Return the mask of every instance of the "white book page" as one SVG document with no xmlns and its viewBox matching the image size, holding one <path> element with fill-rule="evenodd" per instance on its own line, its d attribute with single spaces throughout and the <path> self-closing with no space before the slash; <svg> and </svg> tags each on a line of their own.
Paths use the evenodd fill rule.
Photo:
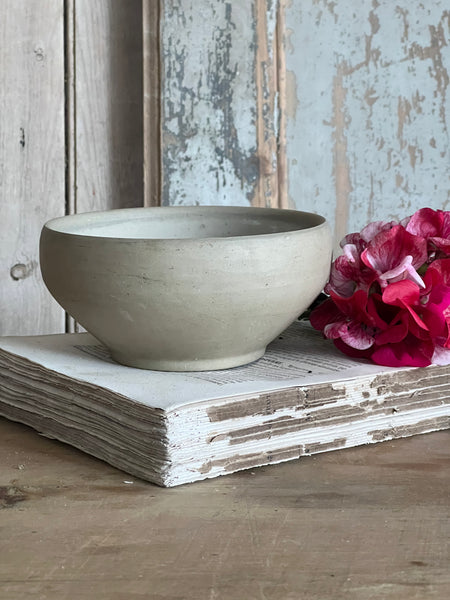
<svg viewBox="0 0 450 600">
<path fill-rule="evenodd" d="M 184 373 L 142 370 L 123 366 L 112 361 L 106 348 L 88 333 L 22 337 L 0 337 L 0 348 L 25 358 L 43 367 L 75 379 L 108 389 L 151 407 L 165 409 L 173 409 L 193 403 L 238 396 L 256 395 L 261 392 L 292 387 L 331 382 L 399 370 L 375 365 L 349 358 L 339 352 L 330 341 L 322 339 L 321 334 L 313 330 L 309 324 L 296 321 L 270 345 L 264 357 L 246 366 L 223 370 Z"/>
</svg>

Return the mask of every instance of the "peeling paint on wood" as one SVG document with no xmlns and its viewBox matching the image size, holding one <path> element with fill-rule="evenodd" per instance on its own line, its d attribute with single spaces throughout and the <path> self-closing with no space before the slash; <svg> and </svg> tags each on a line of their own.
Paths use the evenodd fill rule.
<svg viewBox="0 0 450 600">
<path fill-rule="evenodd" d="M 259 165 L 259 174 L 256 192 L 253 203 L 258 206 L 269 207 L 278 205 L 278 118 L 280 97 L 278 87 L 277 18 L 277 12 L 278 6 L 276 0 L 255 0 L 256 57 L 255 72 L 257 116 L 257 154 Z"/>
<path fill-rule="evenodd" d="M 298 444 L 281 449 L 277 449 L 271 452 L 266 452 L 243 455 L 237 454 L 230 458 L 208 461 L 200 467 L 199 472 L 202 474 L 208 474 L 213 469 L 223 469 L 224 472 L 232 472 L 253 467 L 283 462 L 311 455 L 338 449 L 346 446 L 347 440 L 344 436 L 327 442 L 313 442 L 309 444 Z"/>
<path fill-rule="evenodd" d="M 286 17 L 286 4 L 291 0 L 278 0 L 278 9 L 276 19 L 276 57 L 277 79 L 276 85 L 278 98 L 278 113 L 274 113 L 274 120 L 277 124 L 276 138 L 277 144 L 277 171 L 278 195 L 277 202 L 272 204 L 274 207 L 287 208 L 296 208 L 291 204 L 288 193 L 286 142 L 287 129 L 288 103 L 292 88 L 292 78 L 286 68 L 286 46 L 287 42 Z"/>
<path fill-rule="evenodd" d="M 163 204 L 221 204 L 248 205 L 253 198 L 258 179 L 259 167 L 256 155 L 254 62 L 255 32 L 253 3 L 233 3 L 222 0 L 213 3 L 207 0 L 168 0 L 164 5 L 161 26 L 162 92 L 162 168 L 163 172 L 162 193 Z"/>
<path fill-rule="evenodd" d="M 334 146 L 333 169 L 333 176 L 335 187 L 335 234 L 338 239 L 343 238 L 347 232 L 349 205 L 349 198 L 352 188 L 350 178 L 350 168 L 347 154 L 348 150 L 348 146 L 346 132 L 348 117 L 345 106 L 347 91 L 343 84 L 344 70 L 343 65 L 337 65 L 336 72 L 333 83 L 333 115 L 334 129 L 333 138 Z"/>
<path fill-rule="evenodd" d="M 282 409 L 293 409 L 296 411 L 301 410 L 319 405 L 322 406 L 330 402 L 334 402 L 340 398 L 345 398 L 346 392 L 345 387 L 337 387 L 331 384 L 318 384 L 311 388 L 304 389 L 297 387 L 277 391 L 266 394 L 260 394 L 253 398 L 246 397 L 232 402 L 228 401 L 226 404 L 212 408 L 208 410 L 208 417 L 211 422 L 218 422 L 239 417 L 248 416 L 271 415 Z"/>
<path fill-rule="evenodd" d="M 450 12 L 443 1 L 412 5 L 404 0 L 394 4 L 381 0 L 356 5 L 349 0 L 337 3 L 329 0 L 255 0 L 242 4 L 224 0 L 167 0 L 161 22 L 162 107 L 162 202 L 166 204 L 252 204 L 264 206 L 291 206 L 324 214 L 335 229 L 336 242 L 348 232 L 359 229 L 372 219 L 401 218 L 423 205 L 445 208 L 450 206 L 447 121 L 450 48 L 448 43 Z"/>
<path fill-rule="evenodd" d="M 281 6 L 279 0 L 253 0 L 241 3 L 222 0 L 168 0 L 164 3 L 161 17 L 162 169 L 162 204 L 215 204 L 275 206 L 279 204 L 280 186 L 280 120 L 278 31 Z"/>
<path fill-rule="evenodd" d="M 449 427 L 450 421 L 449 376 L 447 368 L 436 366 L 424 369 L 388 370 L 382 374 L 327 383 L 276 390 L 250 398 L 226 399 L 206 411 L 213 433 L 208 439 L 212 455 L 223 455 L 228 448 L 239 448 L 242 452 L 225 459 L 212 459 L 199 466 L 200 473 L 211 476 L 222 471 L 278 462 L 309 454 L 428 432 Z M 251 453 L 253 445 L 264 443 L 265 451 L 258 454 Z M 286 445 L 281 448 L 280 439 L 287 440 Z"/>
<path fill-rule="evenodd" d="M 287 72 L 295 76 L 295 102 L 291 91 L 287 114 L 287 150 L 289 193 L 298 209 L 312 208 L 328 217 L 336 232 L 336 241 L 347 232 L 358 230 L 370 220 L 379 219 L 402 218 L 422 206 L 450 209 L 448 138 L 450 43 L 450 13 L 448 3 L 438 0 L 426 3 L 413 3 L 402 0 L 393 3 L 383 0 L 361 3 L 350 1 L 309 0 L 302 2 L 293 0 L 286 8 L 286 28 L 289 33 L 286 49 Z"/>
<path fill-rule="evenodd" d="M 450 425 L 450 416 L 442 416 L 432 419 L 425 419 L 411 425 L 395 426 L 385 429 L 370 431 L 368 433 L 372 438 L 374 442 L 380 442 L 389 439 L 412 436 L 413 435 L 427 431 L 433 431 L 441 429 L 448 429 Z"/>
</svg>

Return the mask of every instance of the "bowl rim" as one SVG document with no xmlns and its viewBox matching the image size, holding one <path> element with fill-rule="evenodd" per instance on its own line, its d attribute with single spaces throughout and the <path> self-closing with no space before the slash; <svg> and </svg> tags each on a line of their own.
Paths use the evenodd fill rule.
<svg viewBox="0 0 450 600">
<path fill-rule="evenodd" d="M 47 230 L 60 235 L 75 238 L 104 241 L 146 242 L 185 243 L 191 242 L 232 241 L 248 239 L 261 239 L 302 234 L 329 228 L 328 221 L 324 216 L 314 212 L 283 208 L 243 206 L 213 205 L 182 205 L 178 206 L 167 206 L 133 207 L 77 213 L 54 218 L 43 224 L 42 233 Z M 289 216 L 317 218 L 318 223 L 309 227 L 288 229 L 284 231 L 242 235 L 193 237 L 164 237 L 160 238 L 150 237 L 104 236 L 88 233 L 79 233 L 68 231 L 65 226 L 72 223 L 87 224 L 106 215 L 114 222 L 114 217 L 123 217 L 124 213 L 133 214 L 137 219 L 140 214 L 148 211 L 165 213 L 174 212 L 181 212 L 192 213 L 201 211 L 230 214 L 237 213 L 247 214 L 256 211 L 260 214 Z"/>
</svg>

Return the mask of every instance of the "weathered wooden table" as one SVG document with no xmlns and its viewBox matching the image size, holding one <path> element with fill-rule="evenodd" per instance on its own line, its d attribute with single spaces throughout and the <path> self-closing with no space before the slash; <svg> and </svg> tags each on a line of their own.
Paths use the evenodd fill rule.
<svg viewBox="0 0 450 600">
<path fill-rule="evenodd" d="M 68 446 L 43 438 L 28 428 L 0 419 L 0 598 L 4 600 L 122 600 L 146 599 L 157 600 L 247 600 L 384 599 L 446 599 L 450 597 L 450 431 L 308 457 L 301 460 L 166 490 L 135 479 Z"/>
</svg>

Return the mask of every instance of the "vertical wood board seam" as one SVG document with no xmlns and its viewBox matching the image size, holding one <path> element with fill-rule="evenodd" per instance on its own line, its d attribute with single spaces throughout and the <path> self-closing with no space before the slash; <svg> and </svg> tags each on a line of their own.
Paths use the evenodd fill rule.
<svg viewBox="0 0 450 600">
<path fill-rule="evenodd" d="M 275 135 L 274 111 L 276 99 L 276 71 L 274 67 L 276 44 L 274 43 L 272 49 L 272 57 L 270 54 L 268 25 L 269 25 L 267 16 L 268 12 L 267 0 L 255 0 L 255 28 L 256 42 L 255 71 L 257 114 L 257 154 L 259 162 L 259 176 L 257 189 L 253 204 L 264 207 L 277 206 L 278 202 L 277 162 L 277 141 Z"/>
<path fill-rule="evenodd" d="M 65 54 L 64 58 L 65 80 L 65 143 L 66 167 L 65 171 L 66 181 L 66 214 L 72 214 L 77 212 L 76 201 L 77 192 L 76 179 L 76 147 L 77 143 L 76 128 L 76 48 L 75 25 L 75 6 L 76 0 L 64 0 L 64 50 Z"/>
<path fill-rule="evenodd" d="M 64 104 L 65 115 L 64 119 L 65 133 L 65 215 L 75 214 L 77 210 L 77 166 L 76 162 L 77 150 L 76 98 L 76 21 L 76 0 L 64 0 L 64 76 L 65 80 L 64 91 L 65 95 Z M 65 333 L 72 333 L 79 330 L 76 321 L 65 311 Z"/>
<path fill-rule="evenodd" d="M 277 150 L 278 192 L 278 208 L 289 208 L 287 177 L 288 177 L 286 152 L 287 142 L 287 117 L 286 86 L 286 49 L 285 45 L 286 25 L 286 0 L 279 0 L 277 15 L 277 20 L 275 34 L 276 60 L 277 82 L 278 112 L 276 116 L 278 121 Z"/>
<path fill-rule="evenodd" d="M 144 206 L 161 206 L 162 172 L 161 159 L 162 161 L 161 145 L 162 141 L 161 122 L 161 50 L 160 46 L 161 40 L 160 32 L 162 11 L 160 1 L 154 2 L 143 0 L 143 84 L 144 98 L 143 102 L 144 116 L 143 120 L 144 124 Z"/>
</svg>

